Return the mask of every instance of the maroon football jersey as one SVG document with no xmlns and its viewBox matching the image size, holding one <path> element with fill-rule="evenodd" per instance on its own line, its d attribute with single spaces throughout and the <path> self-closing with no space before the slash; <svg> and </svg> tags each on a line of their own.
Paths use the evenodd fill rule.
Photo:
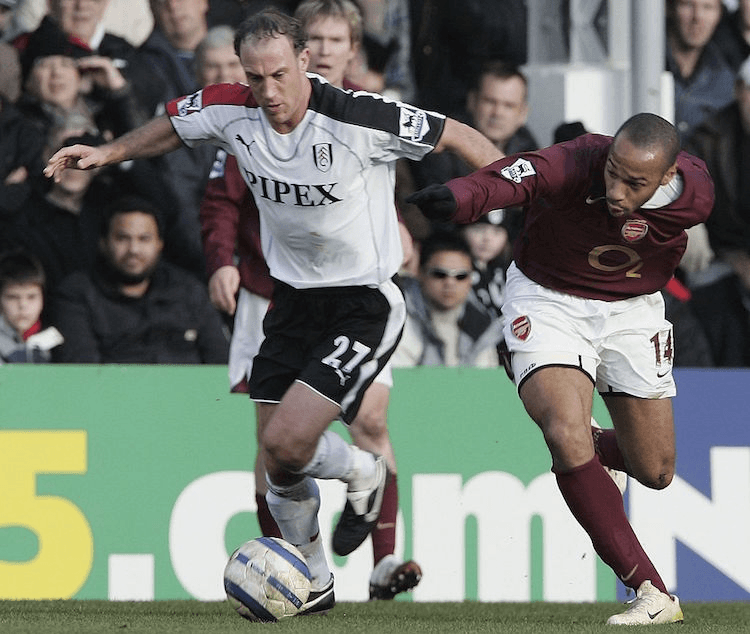
<svg viewBox="0 0 750 634">
<path fill-rule="evenodd" d="M 543 286 L 582 297 L 611 301 L 658 291 L 670 280 L 687 245 L 686 228 L 705 221 L 713 206 L 713 183 L 703 161 L 684 152 L 679 153 L 677 166 L 684 183 L 683 192 L 674 202 L 658 209 L 640 209 L 629 217 L 615 218 L 609 214 L 605 200 L 604 168 L 612 137 L 588 134 L 571 141 L 537 151 L 506 157 L 468 176 L 447 182 L 459 203 L 454 221 L 468 224 L 492 209 L 523 205 L 525 210 L 524 227 L 514 246 L 514 261 L 525 275 Z"/>
</svg>

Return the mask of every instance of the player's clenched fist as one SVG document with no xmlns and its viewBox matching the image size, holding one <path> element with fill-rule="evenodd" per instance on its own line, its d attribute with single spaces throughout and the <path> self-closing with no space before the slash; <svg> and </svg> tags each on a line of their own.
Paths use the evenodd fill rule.
<svg viewBox="0 0 750 634">
<path fill-rule="evenodd" d="M 457 207 L 456 199 L 451 191 L 447 186 L 440 184 L 432 184 L 412 194 L 406 198 L 406 202 L 417 205 L 425 216 L 430 220 L 444 221 L 449 220 L 455 212 Z"/>
</svg>

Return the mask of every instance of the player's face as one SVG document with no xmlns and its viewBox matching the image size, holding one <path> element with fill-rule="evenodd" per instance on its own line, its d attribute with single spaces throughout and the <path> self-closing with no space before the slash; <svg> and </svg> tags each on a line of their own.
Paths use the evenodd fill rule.
<svg viewBox="0 0 750 634">
<path fill-rule="evenodd" d="M 245 81 L 245 74 L 241 64 L 239 58 L 236 54 L 232 45 L 216 47 L 205 49 L 200 65 L 199 80 L 203 86 L 220 83 L 236 83 Z"/>
<path fill-rule="evenodd" d="M 681 45 L 687 48 L 703 48 L 710 40 L 720 20 L 722 12 L 722 5 L 721 0 L 675 0 L 675 25 L 676 33 Z"/>
<path fill-rule="evenodd" d="M 351 38 L 351 29 L 346 19 L 342 17 L 326 16 L 313 20 L 306 30 L 308 37 L 308 47 L 310 51 L 310 59 L 309 70 L 321 75 L 334 85 L 341 88 L 348 64 L 353 60 L 357 52 Z"/>
<path fill-rule="evenodd" d="M 283 134 L 292 131 L 302 119 L 306 111 L 311 90 L 310 84 L 305 73 L 309 62 L 309 52 L 307 48 L 297 54 L 290 39 L 284 36 L 244 41 L 240 49 L 240 58 L 248 83 L 252 89 L 253 95 L 274 129 Z"/>
<path fill-rule="evenodd" d="M 627 217 L 637 210 L 653 196 L 659 186 L 667 184 L 676 173 L 676 165 L 667 166 L 663 153 L 636 147 L 626 136 L 620 135 L 612 144 L 606 163 L 604 176 L 606 191 L 606 202 L 610 214 L 615 217 Z"/>
<path fill-rule="evenodd" d="M 37 284 L 31 283 L 13 283 L 7 284 L 0 295 L 0 310 L 9 324 L 19 333 L 24 333 L 39 320 L 43 306 L 43 295 L 41 287 Z"/>
<path fill-rule="evenodd" d="M 485 223 L 477 223 L 465 226 L 464 233 L 465 238 L 469 245 L 474 259 L 479 263 L 485 265 L 499 256 L 508 243 L 508 233 L 504 226 Z"/>
<path fill-rule="evenodd" d="M 149 276 L 157 264 L 163 247 L 163 242 L 160 237 L 156 220 L 152 215 L 136 211 L 119 213 L 113 217 L 110 224 L 109 231 L 103 243 L 103 249 L 110 263 L 116 270 L 135 281 L 140 281 Z"/>
<path fill-rule="evenodd" d="M 469 111 L 473 117 L 475 127 L 494 143 L 502 148 L 521 126 L 525 124 L 528 113 L 528 107 L 526 101 L 526 88 L 521 78 L 513 77 L 505 79 L 492 76 L 484 76 L 479 91 L 470 95 L 467 103 Z"/>
<path fill-rule="evenodd" d="M 420 271 L 420 280 L 424 295 L 428 302 L 435 308 L 442 311 L 450 310 L 458 307 L 466 301 L 472 286 L 472 263 L 470 257 L 463 252 L 453 251 L 442 251 L 434 254 Z"/>
</svg>

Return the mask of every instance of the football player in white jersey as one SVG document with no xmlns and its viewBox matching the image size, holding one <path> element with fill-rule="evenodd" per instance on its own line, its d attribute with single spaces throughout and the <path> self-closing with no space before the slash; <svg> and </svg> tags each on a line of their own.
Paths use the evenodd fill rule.
<svg viewBox="0 0 750 634">
<path fill-rule="evenodd" d="M 334 419 L 352 422 L 368 386 L 389 359 L 402 331 L 405 315 L 403 297 L 392 279 L 400 266 L 402 253 L 394 200 L 395 161 L 402 156 L 418 160 L 432 150 L 452 149 L 476 169 L 501 157 L 499 150 L 476 130 L 452 119 L 371 94 L 343 92 L 316 75 L 308 75 L 309 52 L 298 21 L 271 8 L 252 15 L 237 29 L 236 46 L 249 86 L 218 84 L 167 104 L 167 114 L 99 148 L 77 145 L 61 149 L 49 161 L 44 174 L 55 179 L 65 167 L 88 169 L 131 159 L 152 157 L 188 145 L 211 142 L 234 154 L 259 208 L 263 251 L 275 284 L 272 305 L 264 321 L 265 339 L 255 360 L 249 383 L 250 396 L 259 404 L 260 442 L 267 473 L 268 505 L 285 539 L 301 549 L 313 575 L 311 595 L 301 612 L 326 612 L 335 605 L 333 579 L 319 532 L 317 514 L 320 500 L 315 478 L 338 479 L 347 483 L 347 502 L 333 536 L 335 552 L 352 552 L 373 530 L 379 514 L 387 472 L 385 459 L 350 445 L 328 428 Z"/>
<path fill-rule="evenodd" d="M 209 292 L 216 307 L 234 317 L 228 368 L 232 392 L 247 393 L 247 379 L 251 374 L 253 361 L 263 340 L 262 321 L 270 303 L 272 282 L 260 248 L 256 205 L 245 184 L 236 161 L 217 149 L 217 159 L 201 205 L 202 231 L 209 275 Z M 367 390 L 357 415 L 348 429 L 355 444 L 359 447 L 384 456 L 389 469 L 389 476 L 384 489 L 381 510 L 376 527 L 371 534 L 373 567 L 369 580 L 370 599 L 393 599 L 397 594 L 413 589 L 422 578 L 421 568 L 415 561 L 402 559 L 395 552 L 399 504 L 396 460 L 389 434 L 387 416 L 392 378 L 390 363 L 382 370 Z M 304 0 L 294 13 L 305 32 L 310 53 L 309 71 L 318 73 L 333 85 L 346 90 L 362 89 L 346 79 L 348 70 L 363 42 L 363 19 L 360 10 L 352 0 Z M 281 533 L 270 513 L 266 500 L 265 470 L 259 453 L 254 468 L 256 513 L 263 535 L 280 537 Z M 244 72 L 232 46 L 224 46 L 220 51 L 236 60 L 236 75 L 220 80 L 224 82 L 244 82 Z M 413 255 L 413 244 L 407 228 L 399 223 L 405 262 Z M 252 214 L 252 221 L 245 215 Z"/>
</svg>

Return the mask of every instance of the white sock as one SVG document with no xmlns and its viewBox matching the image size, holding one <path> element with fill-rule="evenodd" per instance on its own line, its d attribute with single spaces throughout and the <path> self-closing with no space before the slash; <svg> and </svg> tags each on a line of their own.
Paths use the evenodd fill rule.
<svg viewBox="0 0 750 634">
<path fill-rule="evenodd" d="M 284 539 L 298 548 L 306 558 L 313 580 L 313 589 L 320 589 L 328 583 L 331 573 L 327 563 L 320 534 L 317 514 L 320 506 L 320 496 L 317 484 L 311 477 L 306 477 L 298 483 L 288 486 L 275 485 L 267 478 L 268 489 L 266 497 L 270 512 L 276 521 Z"/>
<path fill-rule="evenodd" d="M 326 586 L 330 580 L 331 572 L 326 557 L 321 536 L 318 534 L 316 538 L 311 542 L 299 545 L 298 548 L 304 556 L 312 577 L 311 588 L 314 592 L 320 590 Z"/>
<path fill-rule="evenodd" d="M 371 475 L 374 474 L 374 461 L 370 455 L 347 443 L 341 436 L 330 430 L 326 430 L 321 436 L 312 459 L 300 472 L 318 479 L 337 479 L 349 482 L 353 473 L 358 473 L 364 469 L 366 471 L 368 464 L 371 468 Z M 365 463 L 362 467 L 360 463 Z"/>
</svg>

